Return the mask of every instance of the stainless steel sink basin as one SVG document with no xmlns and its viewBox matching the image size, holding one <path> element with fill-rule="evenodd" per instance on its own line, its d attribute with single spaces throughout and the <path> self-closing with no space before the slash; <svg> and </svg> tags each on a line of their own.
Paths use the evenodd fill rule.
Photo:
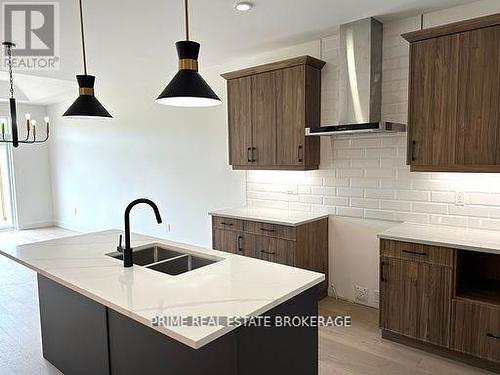
<svg viewBox="0 0 500 375">
<path fill-rule="evenodd" d="M 153 244 L 139 247 L 133 249 L 133 264 L 163 273 L 171 275 L 178 275 L 218 262 L 224 258 L 206 257 L 199 256 L 170 249 L 158 244 Z M 106 255 L 119 260 L 123 260 L 123 254 L 119 252 L 113 252 Z"/>
<path fill-rule="evenodd" d="M 165 261 L 159 263 L 148 265 L 145 267 L 153 270 L 171 275 L 179 275 L 202 267 L 218 262 L 218 260 L 214 260 L 200 257 L 189 254 L 182 255 L 183 256 Z"/>
<path fill-rule="evenodd" d="M 133 248 L 133 263 L 137 265 L 142 266 L 155 263 L 184 255 L 184 254 L 179 252 L 162 247 L 156 244 Z M 123 253 L 117 252 L 106 254 L 116 259 L 123 260 Z"/>
</svg>

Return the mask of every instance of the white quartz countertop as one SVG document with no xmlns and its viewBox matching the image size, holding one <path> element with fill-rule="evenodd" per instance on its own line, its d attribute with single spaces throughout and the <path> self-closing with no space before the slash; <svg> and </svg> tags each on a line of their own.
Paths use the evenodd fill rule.
<svg viewBox="0 0 500 375">
<path fill-rule="evenodd" d="M 385 239 L 412 242 L 422 244 L 440 246 L 496 254 L 500 254 L 500 231 L 495 231 L 435 225 L 436 226 L 420 224 L 404 223 L 395 226 L 383 232 L 378 234 L 378 238 Z"/>
<path fill-rule="evenodd" d="M 219 262 L 176 276 L 165 274 L 138 266 L 123 268 L 123 262 L 105 255 L 116 250 L 120 230 L 111 230 L 22 245 L 0 244 L 0 253 L 17 262 L 83 295 L 150 327 L 152 318 L 159 316 L 200 317 L 246 317 L 259 315 L 323 281 L 326 277 L 322 274 L 209 249 L 140 235 L 132 235 L 132 247 L 158 243 L 172 249 L 204 256 L 222 258 Z M 231 331 L 234 327 L 152 327 L 166 335 L 191 347 L 197 349 Z"/>
<path fill-rule="evenodd" d="M 261 222 L 289 226 L 296 226 L 304 224 L 328 217 L 328 214 L 317 214 L 297 211 L 261 208 L 254 208 L 242 207 L 240 208 L 223 209 L 209 212 L 209 215 L 230 218 Z"/>
</svg>

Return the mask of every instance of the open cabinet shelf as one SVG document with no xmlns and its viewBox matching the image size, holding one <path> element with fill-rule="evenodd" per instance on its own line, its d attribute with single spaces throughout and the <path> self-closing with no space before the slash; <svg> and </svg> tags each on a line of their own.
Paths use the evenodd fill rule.
<svg viewBox="0 0 500 375">
<path fill-rule="evenodd" d="M 500 306 L 500 255 L 459 250 L 457 254 L 457 271 L 456 298 L 472 301 L 481 302 Z"/>
</svg>

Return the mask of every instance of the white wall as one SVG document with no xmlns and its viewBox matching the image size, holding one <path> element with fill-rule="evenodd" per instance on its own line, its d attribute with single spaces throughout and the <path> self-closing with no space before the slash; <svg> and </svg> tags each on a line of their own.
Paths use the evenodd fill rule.
<svg viewBox="0 0 500 375">
<path fill-rule="evenodd" d="M 34 145 L 20 145 L 20 147 L 12 150 L 13 162 L 13 171 L 15 183 L 16 212 L 19 229 L 49 226 L 53 224 L 52 196 L 50 176 L 49 155 L 49 143 Z M 43 119 L 46 115 L 45 108 L 41 106 L 36 106 L 17 103 L 18 119 L 24 119 L 24 113 L 30 113 L 37 122 L 43 125 Z M 0 103 L 0 117 L 10 117 L 10 112 L 8 103 Z M 26 134 L 22 121 L 19 125 L 19 130 L 20 134 Z M 39 127 L 40 135 L 44 134 Z"/>
<path fill-rule="evenodd" d="M 171 108 L 155 104 L 154 99 L 171 77 L 163 68 L 142 60 L 142 55 L 129 54 L 120 62 L 118 75 L 104 58 L 96 70 L 98 78 L 97 96 L 116 118 L 109 121 L 82 121 L 62 119 L 61 115 L 70 103 L 49 107 L 49 114 L 53 119 L 53 141 L 51 145 L 51 159 L 55 220 L 61 226 L 82 230 L 97 230 L 123 226 L 123 212 L 128 202 L 139 197 L 149 197 L 159 205 L 165 222 L 171 223 L 172 232 L 167 233 L 165 226 L 157 226 L 148 207 L 135 211 L 132 226 L 133 230 L 196 244 L 211 245 L 211 224 L 207 211 L 225 207 L 245 205 L 245 172 L 232 170 L 228 163 L 228 144 L 225 96 L 225 81 L 219 76 L 223 72 L 287 57 L 305 54 L 319 55 L 318 41 L 275 51 L 208 69 L 202 69 L 202 73 L 225 103 L 219 107 L 200 109 Z M 118 55 L 122 46 L 109 46 Z M 142 71 L 136 68 L 143 63 L 148 67 Z"/>
<path fill-rule="evenodd" d="M 405 221 L 500 230 L 500 174 L 411 173 L 406 165 L 406 135 L 363 135 L 350 136 L 322 137 L 321 167 L 319 171 L 303 172 L 251 171 L 247 173 L 247 205 L 252 206 L 328 213 L 335 216 L 330 219 L 330 280 L 340 297 L 354 301 L 354 285 L 367 287 L 373 291 L 378 289 L 378 244 L 375 233 L 394 225 L 398 221 Z M 384 119 L 407 123 L 407 95 L 409 50 L 408 43 L 401 38 L 402 33 L 420 28 L 420 17 L 406 18 L 384 24 L 383 69 L 383 103 L 382 114 Z M 322 57 L 327 63 L 323 72 L 322 103 L 322 124 L 326 125 L 338 122 L 338 56 L 339 44 L 338 33 L 322 40 Z M 500 2 L 487 0 L 425 15 L 424 20 L 427 27 L 500 12 Z M 466 205 L 462 207 L 455 206 L 455 195 L 458 191 L 466 193 Z M 370 300 L 370 305 L 377 306 L 376 301 Z"/>
</svg>

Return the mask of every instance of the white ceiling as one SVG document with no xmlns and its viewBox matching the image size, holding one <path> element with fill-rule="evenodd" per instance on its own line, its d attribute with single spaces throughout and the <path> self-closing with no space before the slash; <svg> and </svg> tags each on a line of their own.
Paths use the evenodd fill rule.
<svg viewBox="0 0 500 375">
<path fill-rule="evenodd" d="M 230 59 L 306 41 L 327 35 L 340 24 L 370 16 L 376 16 L 384 20 L 412 15 L 472 2 L 464 0 L 253 0 L 255 7 L 251 12 L 241 13 L 233 9 L 234 0 L 190 0 L 191 28 L 191 37 L 202 44 L 200 60 L 202 66 L 222 64 Z M 174 42 L 183 39 L 183 0 L 83 0 L 90 73 L 100 76 L 104 74 L 123 74 L 125 79 L 130 68 L 148 70 L 148 66 L 133 66 L 133 61 L 125 62 L 131 54 L 144 55 L 141 59 L 131 60 L 151 63 L 151 69 L 164 65 L 166 74 L 177 66 Z M 61 22 L 61 68 L 58 72 L 35 73 L 43 76 L 74 81 L 74 75 L 81 72 L 78 0 L 65 0 L 60 2 Z"/>
</svg>

